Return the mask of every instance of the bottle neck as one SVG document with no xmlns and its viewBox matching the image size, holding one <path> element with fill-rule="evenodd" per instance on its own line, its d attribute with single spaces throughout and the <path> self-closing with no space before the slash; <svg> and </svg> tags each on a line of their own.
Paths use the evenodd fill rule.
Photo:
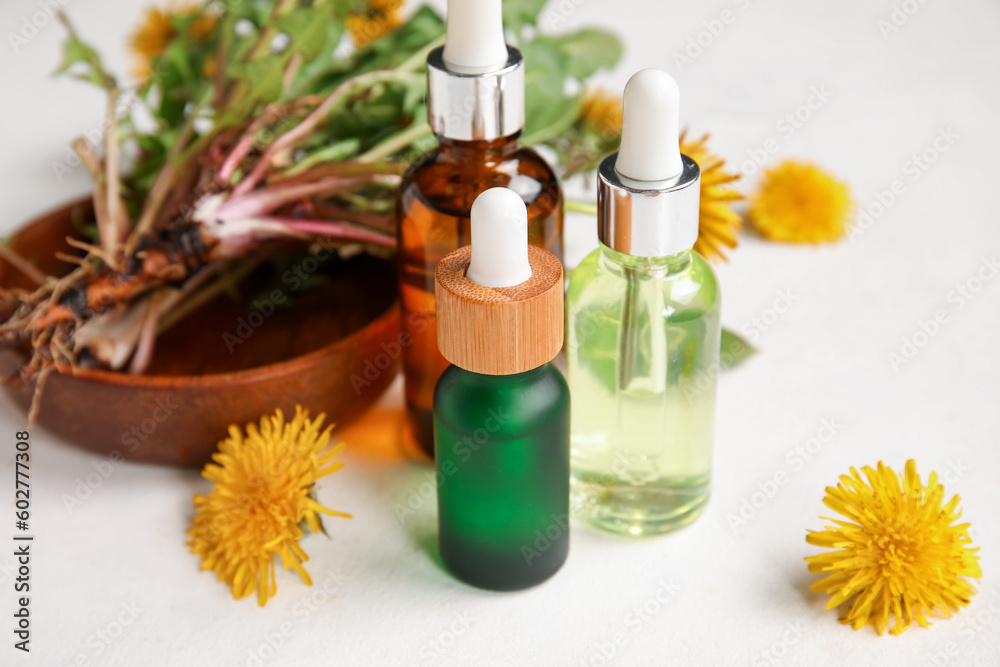
<svg viewBox="0 0 1000 667">
<path fill-rule="evenodd" d="M 478 140 L 464 141 L 451 139 L 437 135 L 441 155 L 446 158 L 458 161 L 472 161 L 481 162 L 485 159 L 489 161 L 502 160 L 510 156 L 521 148 L 518 140 L 520 131 L 511 135 L 491 140 Z"/>
<path fill-rule="evenodd" d="M 602 262 L 607 269 L 618 275 L 627 273 L 632 274 L 644 274 L 663 278 L 675 275 L 689 268 L 692 260 L 692 250 L 688 249 L 676 254 L 658 257 L 644 257 L 631 255 L 616 251 L 601 243 L 600 248 Z"/>
<path fill-rule="evenodd" d="M 475 75 L 452 72 L 443 61 L 444 47 L 438 47 L 427 55 L 427 79 L 428 123 L 436 135 L 464 141 L 492 140 L 519 132 L 523 129 L 525 120 L 524 103 L 524 59 L 516 48 L 508 47 L 508 59 L 505 65 L 492 72 Z"/>
<path fill-rule="evenodd" d="M 509 385 L 515 385 L 519 383 L 530 384 L 536 381 L 547 374 L 551 362 L 548 362 L 533 369 L 523 372 L 506 375 L 492 375 L 479 373 L 461 368 L 456 366 L 461 372 L 467 375 L 467 381 L 476 384 L 483 386 L 490 386 L 498 382 L 502 382 Z"/>
</svg>

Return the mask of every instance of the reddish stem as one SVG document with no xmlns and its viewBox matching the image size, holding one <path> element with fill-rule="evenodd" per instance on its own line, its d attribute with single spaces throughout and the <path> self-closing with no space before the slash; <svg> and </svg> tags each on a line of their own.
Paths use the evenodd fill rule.
<svg viewBox="0 0 1000 667">
<path fill-rule="evenodd" d="M 233 190 L 233 197 L 245 194 L 253 189 L 263 178 L 271 162 L 277 153 L 286 148 L 293 146 L 310 135 L 325 119 L 334 106 L 354 87 L 365 85 L 384 79 L 391 79 L 399 76 L 393 71 L 374 71 L 348 79 L 335 88 L 303 121 L 276 139 L 266 150 L 247 177 L 242 180 Z"/>
<path fill-rule="evenodd" d="M 301 219 L 276 217 L 269 217 L 262 220 L 279 223 L 294 231 L 321 236 L 372 243 L 390 248 L 396 248 L 396 241 L 394 237 L 376 232 L 357 228 L 342 222 L 337 222 Z"/>
</svg>

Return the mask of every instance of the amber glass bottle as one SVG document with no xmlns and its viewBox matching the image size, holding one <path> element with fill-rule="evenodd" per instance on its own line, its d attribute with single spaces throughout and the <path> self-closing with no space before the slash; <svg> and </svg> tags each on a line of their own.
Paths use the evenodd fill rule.
<svg viewBox="0 0 1000 667">
<path fill-rule="evenodd" d="M 561 262 L 563 213 L 561 188 L 552 169 L 537 153 L 517 142 L 523 126 L 523 61 L 518 50 L 511 48 L 507 66 L 489 74 L 460 75 L 450 71 L 442 58 L 442 48 L 428 56 L 428 71 L 430 123 L 440 145 L 416 163 L 402 183 L 397 206 L 399 273 L 404 339 L 404 368 L 407 417 L 405 439 L 433 458 L 433 400 L 435 385 L 448 364 L 438 350 L 435 318 L 434 273 L 437 262 L 445 255 L 470 243 L 470 210 L 478 194 L 492 187 L 507 187 L 520 195 L 528 210 L 529 242 L 551 251 Z M 471 108 L 462 107 L 462 100 L 475 99 Z"/>
<path fill-rule="evenodd" d="M 516 135 L 490 141 L 454 141 L 439 137 L 440 146 L 417 164 L 403 184 L 399 201 L 399 266 L 403 329 L 407 336 L 404 357 L 407 417 L 407 437 L 428 455 L 433 456 L 433 395 L 437 380 L 448 365 L 439 352 L 435 319 L 434 270 L 438 261 L 447 254 L 470 243 L 470 209 L 477 195 L 492 187 L 506 187 L 518 193 L 526 204 L 529 218 L 529 242 L 545 248 L 562 260 L 562 194 L 554 173 L 547 163 L 532 150 L 518 144 Z"/>
</svg>

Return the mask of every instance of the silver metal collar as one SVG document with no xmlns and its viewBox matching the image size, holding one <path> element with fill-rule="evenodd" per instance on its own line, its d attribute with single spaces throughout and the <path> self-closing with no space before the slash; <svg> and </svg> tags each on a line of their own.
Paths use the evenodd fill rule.
<svg viewBox="0 0 1000 667">
<path fill-rule="evenodd" d="M 680 176 L 666 181 L 644 182 L 625 178 L 615 170 L 618 153 L 614 153 L 603 160 L 598 171 L 598 229 L 600 242 L 616 251 L 638 257 L 663 257 L 692 249 L 697 239 L 699 226 L 700 168 L 689 156 L 682 155 L 683 168 Z"/>
<path fill-rule="evenodd" d="M 525 120 L 524 99 L 524 60 L 518 49 L 508 46 L 508 61 L 501 69 L 483 74 L 463 74 L 449 70 L 443 59 L 443 46 L 433 50 L 427 57 L 428 108 L 430 127 L 436 136 L 457 141 L 492 140 L 512 135 L 523 129 Z"/>
</svg>

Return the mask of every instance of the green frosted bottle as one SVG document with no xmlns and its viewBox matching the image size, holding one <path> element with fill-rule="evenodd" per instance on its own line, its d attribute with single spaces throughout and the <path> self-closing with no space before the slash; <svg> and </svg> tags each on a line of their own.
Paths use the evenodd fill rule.
<svg viewBox="0 0 1000 667">
<path fill-rule="evenodd" d="M 660 534 L 688 524 L 703 512 L 709 497 L 716 387 L 720 346 L 720 292 L 712 268 L 692 248 L 698 236 L 700 169 L 693 160 L 680 154 L 678 146 L 678 93 L 675 81 L 663 71 L 640 70 L 627 84 L 623 98 L 623 129 L 621 150 L 603 161 L 598 172 L 598 225 L 601 244 L 574 272 L 567 296 L 567 375 L 573 394 L 572 431 L 572 494 L 574 510 L 594 524 L 611 531 L 635 536 Z"/>
<path fill-rule="evenodd" d="M 546 580 L 560 568 L 568 555 L 569 446 L 569 391 L 561 372 L 549 363 L 535 369 L 512 375 L 492 376 L 466 371 L 453 365 L 444 372 L 435 389 L 435 433 L 441 558 L 457 578 L 485 589 L 506 590 L 525 588 Z"/>
<path fill-rule="evenodd" d="M 565 561 L 569 546 L 569 460 L 570 402 L 568 386 L 561 373 L 550 363 L 563 345 L 562 267 L 551 253 L 527 243 L 527 214 L 520 196 L 502 187 L 482 192 L 471 209 L 472 244 L 447 255 L 438 264 L 435 275 L 439 349 L 450 364 L 437 383 L 434 396 L 434 432 L 440 552 L 445 566 L 458 580 L 491 590 L 514 590 L 536 585 L 553 575 Z"/>
</svg>

